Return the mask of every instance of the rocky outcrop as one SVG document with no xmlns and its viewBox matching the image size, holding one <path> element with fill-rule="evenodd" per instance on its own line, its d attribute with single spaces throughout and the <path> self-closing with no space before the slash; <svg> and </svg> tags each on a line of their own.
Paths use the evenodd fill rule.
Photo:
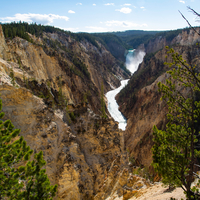
<svg viewBox="0 0 200 200">
<path fill-rule="evenodd" d="M 199 32 L 200 28 L 196 28 L 197 33 L 196 31 L 195 33 L 192 29 L 183 29 L 181 32 L 178 29 L 175 33 L 175 31 L 167 32 L 166 33 L 167 36 L 163 35 L 163 36 L 156 37 L 153 39 L 149 41 L 144 45 L 145 44 L 141 44 L 138 48 L 139 49 L 143 49 L 147 54 L 149 53 L 153 53 L 160 50 L 166 46 L 171 46 L 175 44 L 179 44 L 183 46 L 195 45 L 196 43 L 200 42 L 200 38 L 197 32 Z M 180 32 L 181 33 L 176 34 L 176 32 Z"/>
<path fill-rule="evenodd" d="M 195 28 L 196 32 L 192 29 L 187 30 L 183 30 L 182 33 L 181 33 L 176 37 L 175 37 L 171 43 L 174 44 L 179 44 L 185 46 L 196 45 L 196 43 L 200 42 L 200 38 L 198 32 L 199 34 L 200 28 Z"/>
<path fill-rule="evenodd" d="M 8 53 L 8 50 L 5 40 L 2 28 L 1 24 L 0 26 L 0 45 L 1 43 L 0 48 L 0 58 L 2 58 L 6 59 L 7 58 L 6 54 Z"/>
<path fill-rule="evenodd" d="M 102 200 L 106 199 L 108 200 L 115 199 L 119 199 L 123 198 L 123 200 L 127 200 L 134 196 L 137 197 L 141 196 L 143 194 L 139 191 L 142 189 L 147 188 L 151 186 L 150 182 L 143 178 L 137 175 L 133 175 L 133 174 L 128 172 L 130 171 L 126 168 L 121 171 L 119 171 L 118 167 L 115 163 L 109 172 L 107 179 L 104 182 L 104 184 L 101 189 L 101 192 L 96 195 L 94 199 L 97 200 Z M 113 176 L 114 174 L 114 178 L 113 180 Z"/>
<path fill-rule="evenodd" d="M 62 111 L 49 109 L 41 99 L 31 94 L 31 92 L 23 88 L 18 88 L 4 84 L 0 86 L 1 98 L 3 102 L 3 111 L 5 115 L 4 119 L 10 119 L 16 128 L 20 128 L 21 132 L 20 133 L 34 151 L 34 153 L 38 152 L 42 150 L 46 161 L 46 170 L 52 184 L 58 184 L 58 197 L 61 199 L 93 199 L 94 195 L 98 193 L 101 186 L 111 167 L 112 163 L 115 159 L 118 159 L 119 170 L 123 165 L 122 159 L 123 151 L 123 136 L 116 123 L 109 119 L 107 120 L 103 120 L 92 112 L 89 108 L 83 106 L 73 110 L 80 117 L 76 117 L 75 121 L 71 127 L 66 123 L 64 121 L 64 115 Z"/>
</svg>

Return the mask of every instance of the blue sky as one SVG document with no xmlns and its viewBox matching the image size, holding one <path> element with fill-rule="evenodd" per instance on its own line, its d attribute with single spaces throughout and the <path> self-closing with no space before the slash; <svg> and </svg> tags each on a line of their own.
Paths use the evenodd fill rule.
<svg viewBox="0 0 200 200">
<path fill-rule="evenodd" d="M 200 24 L 192 13 L 188 11 L 187 6 L 189 6 L 199 13 L 200 13 L 200 0 L 97 0 L 42 0 L 6 0 L 1 3 L 0 22 L 2 23 L 16 21 L 25 21 L 29 23 L 35 23 L 54 26 L 66 30 L 74 32 L 102 32 L 113 31 L 136 30 L 172 30 L 180 28 L 184 28 L 188 26 L 185 20 L 183 19 L 178 11 L 180 10 L 190 22 L 194 26 L 200 26 Z"/>
</svg>

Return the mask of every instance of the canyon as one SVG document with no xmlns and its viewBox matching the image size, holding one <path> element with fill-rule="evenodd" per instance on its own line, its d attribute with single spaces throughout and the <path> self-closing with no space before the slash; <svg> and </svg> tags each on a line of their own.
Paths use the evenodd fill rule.
<svg viewBox="0 0 200 200">
<path fill-rule="evenodd" d="M 140 59 L 137 65 L 142 62 L 132 75 L 122 65 L 124 50 L 122 46 L 115 52 L 116 44 L 109 43 L 112 53 L 95 37 L 85 34 L 75 35 L 55 29 L 51 30 L 45 29 L 37 36 L 28 32 L 30 42 L 20 37 L 5 38 L 1 24 L 0 27 L 0 93 L 3 104 L 4 120 L 10 119 L 16 128 L 22 129 L 20 133 L 34 152 L 37 153 L 42 150 L 46 164 L 45 169 L 52 184 L 58 184 L 58 191 L 55 199 L 93 200 L 114 199 L 129 199 L 140 196 L 144 193 L 143 189 L 152 187 L 152 182 L 133 173 L 141 168 L 151 170 L 152 155 L 151 150 L 153 144 L 152 139 L 152 128 L 155 124 L 159 129 L 165 128 L 167 108 L 164 102 L 160 100 L 157 83 L 161 81 L 163 84 L 168 76 L 165 72 L 169 69 L 163 62 L 172 62 L 171 58 L 166 58 L 166 45 L 172 46 L 178 52 L 189 62 L 199 65 L 200 61 L 198 57 L 200 50 L 195 44 L 200 41 L 198 35 L 191 30 L 184 30 L 169 41 L 163 36 L 156 36 L 147 43 L 139 45 L 135 51 L 138 55 L 146 53 L 144 60 Z M 119 123 L 112 118 L 106 105 L 107 100 L 104 94 L 119 87 L 121 80 L 130 79 L 127 85 L 116 97 L 120 110 L 127 120 L 127 126 L 124 131 L 119 128 Z M 152 181 L 158 181 L 159 177 L 155 176 Z M 104 108 L 106 116 L 102 115 Z"/>
</svg>

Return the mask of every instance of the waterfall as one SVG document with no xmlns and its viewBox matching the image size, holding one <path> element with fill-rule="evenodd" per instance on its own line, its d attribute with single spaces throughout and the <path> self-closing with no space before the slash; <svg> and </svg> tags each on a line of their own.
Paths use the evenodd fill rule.
<svg viewBox="0 0 200 200">
<path fill-rule="evenodd" d="M 136 71 L 137 71 L 139 64 L 142 62 L 145 55 L 145 52 L 140 50 L 128 50 L 126 54 L 126 67 L 132 74 Z"/>
<path fill-rule="evenodd" d="M 118 125 L 120 129 L 125 130 L 127 124 L 126 119 L 118 109 L 119 106 L 118 105 L 115 99 L 115 97 L 120 91 L 123 87 L 125 87 L 129 80 L 129 79 L 125 80 L 122 80 L 121 82 L 121 86 L 117 88 L 106 93 L 106 95 L 105 95 L 108 101 L 108 111 L 115 121 L 119 122 L 119 125 Z M 133 74 L 137 69 L 139 65 L 143 60 L 145 53 L 146 52 L 134 50 L 128 50 L 126 53 L 126 68 Z"/>
</svg>

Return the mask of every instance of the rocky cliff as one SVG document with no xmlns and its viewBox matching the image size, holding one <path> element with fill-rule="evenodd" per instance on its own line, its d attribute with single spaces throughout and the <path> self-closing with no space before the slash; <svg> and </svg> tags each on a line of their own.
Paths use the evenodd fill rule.
<svg viewBox="0 0 200 200">
<path fill-rule="evenodd" d="M 89 108 L 85 107 L 74 109 L 74 112 L 78 113 L 79 115 L 71 127 L 66 123 L 64 121 L 63 111 L 59 110 L 52 111 L 54 110 L 48 108 L 41 99 L 31 94 L 31 92 L 22 88 L 17 88 L 7 85 L 1 85 L 0 88 L 1 97 L 3 101 L 3 111 L 5 115 L 4 119 L 10 119 L 16 128 L 21 128 L 21 133 L 20 133 L 35 152 L 43 151 L 44 157 L 47 163 L 45 167 L 48 175 L 52 184 L 58 183 L 58 197 L 61 199 L 93 199 L 95 193 L 97 194 L 110 168 L 113 161 L 118 158 L 119 168 L 122 164 L 123 146 L 123 141 L 122 132 L 119 131 L 116 123 L 111 120 L 103 120 L 92 112 Z"/>
<path fill-rule="evenodd" d="M 195 28 L 197 32 L 195 32 L 191 29 L 187 28 L 182 30 L 180 29 L 175 31 L 171 31 L 160 33 L 159 33 L 157 37 L 155 37 L 144 44 L 142 44 L 137 48 L 139 49 L 143 49 L 147 54 L 152 53 L 154 53 L 162 49 L 166 46 L 172 46 L 175 44 L 179 44 L 183 46 L 187 46 L 196 44 L 196 43 L 200 42 L 200 39 L 198 34 L 196 33 L 200 30 L 199 28 Z"/>
<path fill-rule="evenodd" d="M 169 76 L 165 73 L 168 69 L 168 66 L 164 65 L 164 62 L 173 62 L 169 55 L 166 59 L 167 50 L 162 47 L 167 43 L 165 38 L 159 38 L 149 42 L 146 46 L 146 51 L 151 52 L 144 57 L 144 61 L 139 65 L 138 71 L 133 74 L 128 84 L 120 93 L 117 97 L 118 102 L 120 105 L 120 109 L 127 119 L 127 127 L 124 134 L 125 140 L 125 146 L 131 153 L 135 160 L 135 164 L 149 166 L 152 161 L 152 156 L 151 149 L 153 144 L 152 139 L 152 128 L 154 124 L 160 129 L 164 129 L 167 121 L 166 115 L 167 109 L 165 102 L 160 100 L 161 95 L 158 91 L 157 83 L 160 81 L 165 83 L 165 79 Z M 200 49 L 196 44 L 200 39 L 197 34 L 191 30 L 189 31 L 184 31 L 174 38 L 170 44 L 171 46 L 173 43 L 173 49 L 180 54 L 184 56 L 183 57 L 188 63 L 199 66 L 200 61 L 199 57 Z"/>
<path fill-rule="evenodd" d="M 77 200 L 86 199 L 92 199 L 96 196 L 104 198 L 110 195 L 119 174 L 127 163 L 126 153 L 124 155 L 124 143 L 122 131 L 118 129 L 118 124 L 110 118 L 106 119 L 102 119 L 101 114 L 100 93 L 102 85 L 104 86 L 104 92 L 118 86 L 121 78 L 127 78 L 128 74 L 119 67 L 118 62 L 104 47 L 102 44 L 98 43 L 98 48 L 86 40 L 78 41 L 63 32 L 43 32 L 43 36 L 39 37 L 29 34 L 32 39 L 32 43 L 26 40 L 18 37 L 5 39 L 0 25 L 0 92 L 3 103 L 3 111 L 5 115 L 4 119 L 10 119 L 16 128 L 22 129 L 20 133 L 24 138 L 35 153 L 42 150 L 46 164 L 46 170 L 52 184 L 58 184 L 58 191 L 56 199 L 73 199 Z M 103 197 L 102 196 L 103 186 L 105 180 L 112 181 Z M 112 169 L 118 168 L 115 174 Z"/>
<path fill-rule="evenodd" d="M 24 39 L 17 37 L 11 40 L 8 38 L 6 44 L 4 39 L 2 29 L 1 30 L 1 57 L 5 60 L 10 62 L 14 67 L 11 69 L 14 71 L 16 78 L 16 82 L 23 86 L 27 86 L 33 90 L 34 84 L 43 88 L 47 86 L 53 95 L 54 101 L 58 103 L 58 95 L 59 91 L 62 91 L 62 96 L 64 96 L 68 102 L 75 104 L 80 103 L 87 95 L 87 99 L 92 106 L 95 112 L 99 114 L 100 106 L 100 97 L 101 85 L 104 85 L 104 93 L 111 89 L 111 87 L 117 87 L 120 83 L 120 79 L 129 77 L 127 73 L 120 68 L 119 63 L 105 48 L 100 42 L 97 47 L 85 39 L 78 41 L 76 40 L 66 33 L 61 32 L 55 30 L 55 32 L 42 32 L 41 36 L 37 37 L 29 33 L 30 38 L 32 39 L 32 43 Z M 46 97 L 49 96 L 46 94 L 40 94 Z M 16 65 L 13 64 L 18 64 L 18 70 Z M 15 74 L 15 69 L 17 70 Z"/>
</svg>

